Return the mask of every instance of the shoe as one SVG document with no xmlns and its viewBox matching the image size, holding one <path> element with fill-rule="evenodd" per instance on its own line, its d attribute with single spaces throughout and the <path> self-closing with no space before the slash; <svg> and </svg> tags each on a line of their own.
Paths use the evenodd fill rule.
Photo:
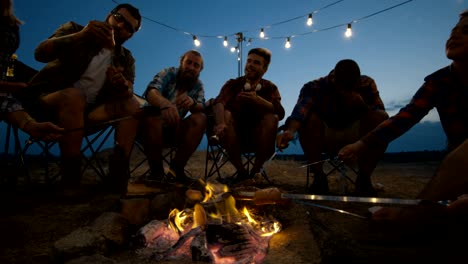
<svg viewBox="0 0 468 264">
<path fill-rule="evenodd" d="M 172 183 L 177 184 L 177 183 L 185 185 L 189 185 L 195 182 L 196 180 L 187 176 L 184 171 L 182 168 L 182 170 L 178 169 L 170 168 L 167 174 L 166 180 L 168 183 Z"/>
<path fill-rule="evenodd" d="M 329 189 L 327 176 L 324 174 L 316 174 L 318 175 L 314 175 L 314 179 L 312 184 L 308 189 L 308 193 L 315 194 L 329 194 Z"/>
</svg>

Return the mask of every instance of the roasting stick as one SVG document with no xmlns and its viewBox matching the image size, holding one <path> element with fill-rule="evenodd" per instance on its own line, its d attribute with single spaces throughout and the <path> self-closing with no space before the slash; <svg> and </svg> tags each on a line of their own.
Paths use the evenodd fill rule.
<svg viewBox="0 0 468 264">
<path fill-rule="evenodd" d="M 235 193 L 236 199 L 247 200 L 253 200 L 255 204 L 259 205 L 264 204 L 273 204 L 281 202 L 283 200 L 296 200 L 319 201 L 349 202 L 377 204 L 411 205 L 418 205 L 424 203 L 447 206 L 450 201 L 433 201 L 418 199 L 383 198 L 375 197 L 365 197 L 343 196 L 322 195 L 306 194 L 295 194 L 283 193 L 276 188 L 266 188 L 254 192 L 240 191 Z"/>
</svg>

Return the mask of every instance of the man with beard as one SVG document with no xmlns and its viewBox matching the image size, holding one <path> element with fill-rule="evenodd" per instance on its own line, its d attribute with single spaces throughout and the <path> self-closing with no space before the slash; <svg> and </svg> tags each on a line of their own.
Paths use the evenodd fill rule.
<svg viewBox="0 0 468 264">
<path fill-rule="evenodd" d="M 80 150 L 85 131 L 79 128 L 89 124 L 98 123 L 125 116 L 133 115 L 139 108 L 139 104 L 133 94 L 133 85 L 135 74 L 135 61 L 130 52 L 121 45 L 140 29 L 141 21 L 141 16 L 138 9 L 129 4 L 118 4 L 106 18 L 104 22 L 95 20 L 91 21 L 84 27 L 74 22 L 68 22 L 59 27 L 51 37 L 39 44 L 35 51 L 35 59 L 48 64 L 34 76 L 29 87 L 24 90 L 21 97 L 27 108 L 32 109 L 31 113 L 39 114 L 39 118 L 52 118 L 57 124 L 70 132 L 65 132 L 62 137 L 58 139 L 61 152 L 61 164 L 62 182 L 65 190 L 64 194 L 74 196 L 81 193 L 80 183 L 81 177 L 81 163 L 82 157 Z M 128 161 L 136 132 L 137 120 L 133 119 L 128 119 L 115 124 L 115 148 L 110 165 L 110 183 L 111 191 L 122 194 L 127 191 Z"/>
<path fill-rule="evenodd" d="M 217 136 L 221 145 L 227 152 L 231 162 L 237 171 L 237 175 L 235 179 L 230 179 L 232 184 L 253 178 L 256 173 L 259 173 L 264 163 L 275 152 L 275 140 L 279 120 L 284 119 L 285 111 L 281 104 L 281 97 L 278 89 L 276 85 L 269 80 L 261 79 L 268 69 L 271 58 L 271 52 L 263 48 L 254 48 L 249 51 L 245 69 L 245 75 L 236 79 L 231 79 L 225 83 L 215 101 L 213 109 L 214 113 L 215 124 L 212 132 Z M 243 166 L 241 158 L 241 153 L 246 150 L 255 154 L 255 161 L 250 172 Z"/>
<path fill-rule="evenodd" d="M 203 67 L 203 59 L 200 53 L 194 50 L 189 50 L 181 56 L 179 67 L 168 67 L 156 74 L 143 95 L 150 105 L 158 107 L 162 110 L 161 116 L 147 116 L 143 122 L 142 137 L 145 151 L 151 171 L 149 180 L 163 181 L 165 176 L 163 165 L 162 152 L 163 147 L 172 146 L 178 147 L 166 177 L 169 182 L 188 183 L 193 180 L 185 175 L 184 169 L 189 159 L 200 143 L 206 127 L 206 117 L 204 113 L 204 87 L 199 77 Z M 187 116 L 188 112 L 192 113 Z"/>
</svg>

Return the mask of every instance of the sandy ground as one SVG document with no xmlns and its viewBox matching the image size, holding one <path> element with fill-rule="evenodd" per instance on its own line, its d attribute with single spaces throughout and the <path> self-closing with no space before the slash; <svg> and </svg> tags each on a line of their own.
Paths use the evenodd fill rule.
<svg viewBox="0 0 468 264">
<path fill-rule="evenodd" d="M 262 208 L 280 220 L 283 226 L 282 231 L 272 237 L 268 254 L 264 263 L 380 263 L 397 261 L 405 263 L 408 256 L 420 259 L 424 252 L 431 251 L 438 240 L 425 245 L 419 242 L 406 244 L 378 228 L 369 220 L 301 203 L 289 203 L 284 205 L 268 205 Z M 0 263 L 49 263 L 52 259 L 50 250 L 54 242 L 77 228 L 88 224 L 105 211 L 115 211 L 118 207 L 118 197 L 93 191 L 83 202 L 71 204 L 66 203 L 57 198 L 49 185 L 42 184 L 25 186 L 20 183 L 20 188 L 3 190 L 1 195 L 0 234 Z M 438 166 L 438 162 L 402 163 L 388 163 L 381 162 L 373 175 L 373 181 L 379 188 L 379 197 L 405 198 L 414 198 L 430 178 Z M 273 185 L 285 192 L 294 193 L 304 193 L 306 181 L 306 169 L 300 167 L 302 163 L 290 160 L 273 160 L 266 168 L 267 174 L 272 183 L 259 182 L 260 188 Z M 192 158 L 186 168 L 194 178 L 205 177 L 205 152 L 197 152 Z M 364 216 L 368 216 L 369 204 L 325 202 L 319 204 L 340 209 Z M 344 186 L 339 174 L 335 173 L 330 176 L 330 187 L 332 194 L 341 195 Z M 131 252 L 118 252 L 110 256 L 119 263 L 141 263 L 141 260 L 136 260 Z M 92 170 L 87 170 L 84 181 L 92 183 L 96 176 Z M 222 177 L 234 171 L 229 164 L 222 170 Z M 35 169 L 36 175 L 33 179 L 45 180 L 39 169 Z M 18 168 L 2 173 L 19 174 Z M 135 164 L 141 156 L 137 155 L 133 160 Z M 352 192 L 352 185 L 348 183 L 348 190 Z M 351 179 L 356 178 L 350 171 L 349 175 Z M 51 173 L 55 172 L 56 168 L 51 168 Z M 142 168 L 134 173 L 146 170 Z"/>
</svg>

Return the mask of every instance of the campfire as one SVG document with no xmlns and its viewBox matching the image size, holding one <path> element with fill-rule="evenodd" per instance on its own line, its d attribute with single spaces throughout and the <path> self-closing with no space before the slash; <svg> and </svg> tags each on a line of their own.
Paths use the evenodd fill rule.
<svg viewBox="0 0 468 264">
<path fill-rule="evenodd" d="M 173 260 L 190 259 L 194 261 L 199 261 L 215 263 L 261 263 L 266 255 L 270 237 L 281 230 L 281 224 L 271 216 L 260 216 L 256 211 L 255 205 L 251 204 L 250 209 L 247 205 L 236 208 L 236 195 L 225 186 L 217 183 L 203 183 L 204 191 L 189 189 L 184 193 L 189 200 L 193 201 L 193 207 L 188 207 L 181 210 L 173 209 L 166 220 L 153 220 L 138 230 L 134 240 L 140 247 L 138 254 L 156 260 Z"/>
</svg>

